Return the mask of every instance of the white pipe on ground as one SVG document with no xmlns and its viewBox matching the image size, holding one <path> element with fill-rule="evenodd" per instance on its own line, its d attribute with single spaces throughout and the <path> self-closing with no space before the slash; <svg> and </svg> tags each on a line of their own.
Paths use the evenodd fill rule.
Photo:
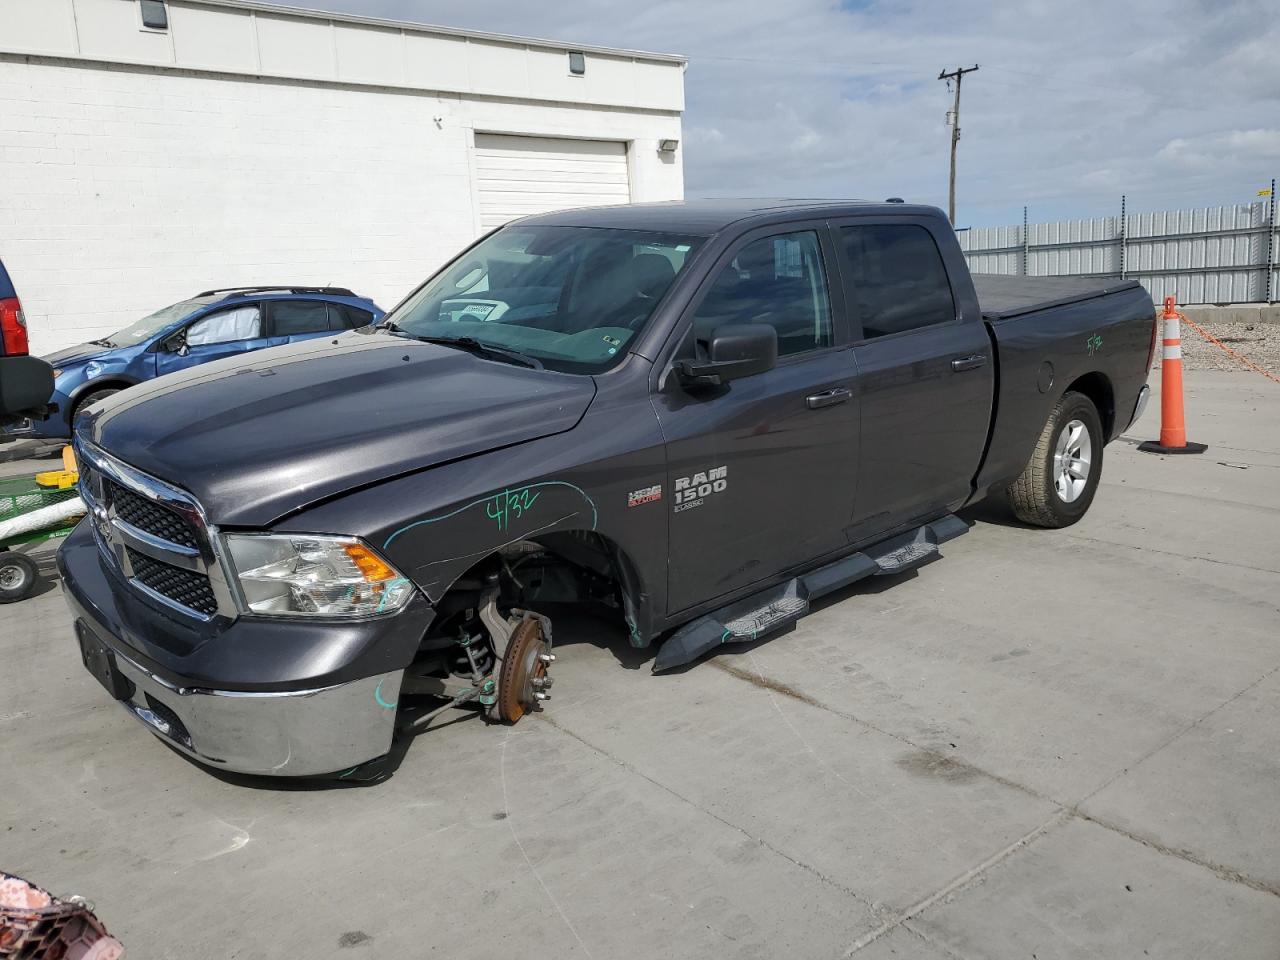
<svg viewBox="0 0 1280 960">
<path fill-rule="evenodd" d="M 11 538 L 36 531 L 64 526 L 66 521 L 86 513 L 86 507 L 80 497 L 76 496 L 60 502 L 28 512 L 10 520 L 0 522 L 0 544 Z"/>
</svg>

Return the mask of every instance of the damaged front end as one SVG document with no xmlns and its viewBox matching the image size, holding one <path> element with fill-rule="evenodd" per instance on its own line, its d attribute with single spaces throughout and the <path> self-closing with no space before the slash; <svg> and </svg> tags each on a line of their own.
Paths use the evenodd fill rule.
<svg viewBox="0 0 1280 960">
<path fill-rule="evenodd" d="M 422 695 L 448 699 L 445 703 L 405 720 L 401 728 L 404 732 L 415 732 L 426 728 L 434 718 L 451 709 L 470 703 L 480 704 L 488 718 L 498 722 L 514 723 L 527 713 L 539 709 L 542 702 L 550 699 L 549 690 L 554 682 L 547 672 L 556 657 L 551 653 L 552 630 L 549 618 L 530 611 L 514 608 L 505 617 L 497 607 L 498 587 L 492 586 L 485 593 L 477 614 L 485 629 L 484 633 L 461 632 L 453 645 L 465 659 L 465 665 L 453 657 L 453 669 L 441 677 L 433 658 L 406 673 L 401 688 L 402 696 Z"/>
<path fill-rule="evenodd" d="M 619 585 L 612 575 L 608 553 L 594 538 L 569 535 L 553 549 L 538 542 L 520 541 L 506 545 L 459 579 L 437 605 L 437 618 L 404 676 L 402 695 L 434 698 L 424 705 L 406 704 L 399 729 L 411 733 L 426 729 L 435 718 L 458 706 L 477 705 L 491 722 L 514 723 L 550 699 L 553 634 L 551 618 L 531 606 L 544 610 L 563 604 L 591 604 L 618 611 L 621 605 Z"/>
</svg>

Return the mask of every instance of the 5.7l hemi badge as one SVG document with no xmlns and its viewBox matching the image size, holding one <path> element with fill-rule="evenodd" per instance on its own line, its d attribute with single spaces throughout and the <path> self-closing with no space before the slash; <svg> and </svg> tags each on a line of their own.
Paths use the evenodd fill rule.
<svg viewBox="0 0 1280 960">
<path fill-rule="evenodd" d="M 727 490 L 727 466 L 719 466 L 707 471 L 701 471 L 691 476 L 678 478 L 674 481 L 675 501 L 673 512 L 682 512 L 702 505 L 707 497 Z"/>
<path fill-rule="evenodd" d="M 635 507 L 644 504 L 662 500 L 662 484 L 656 484 L 639 490 L 631 491 L 628 495 L 628 507 Z"/>
</svg>

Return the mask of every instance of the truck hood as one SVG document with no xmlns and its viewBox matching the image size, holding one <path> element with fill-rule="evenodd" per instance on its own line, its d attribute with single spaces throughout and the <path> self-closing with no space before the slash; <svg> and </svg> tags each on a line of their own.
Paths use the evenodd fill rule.
<svg viewBox="0 0 1280 960">
<path fill-rule="evenodd" d="M 593 378 L 538 370 L 483 359 L 450 347 L 427 344 L 381 333 L 352 333 L 333 339 L 303 342 L 204 365 L 118 393 L 79 425 L 78 434 L 124 462 L 195 494 L 214 524 L 261 527 L 323 499 L 366 485 L 479 453 L 569 430 L 581 419 L 596 392 Z"/>
</svg>

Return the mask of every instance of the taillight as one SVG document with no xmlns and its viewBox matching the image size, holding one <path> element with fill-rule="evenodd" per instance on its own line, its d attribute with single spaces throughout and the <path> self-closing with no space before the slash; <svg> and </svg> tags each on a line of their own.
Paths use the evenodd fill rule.
<svg viewBox="0 0 1280 960">
<path fill-rule="evenodd" d="M 1161 320 L 1159 316 L 1153 310 L 1151 331 L 1148 354 L 1144 370 L 1147 372 L 1151 371 L 1156 351 Z"/>
<path fill-rule="evenodd" d="M 26 324 L 20 301 L 15 297 L 0 300 L 0 335 L 2 335 L 4 355 L 25 355 L 29 353 L 29 344 Z"/>
</svg>

